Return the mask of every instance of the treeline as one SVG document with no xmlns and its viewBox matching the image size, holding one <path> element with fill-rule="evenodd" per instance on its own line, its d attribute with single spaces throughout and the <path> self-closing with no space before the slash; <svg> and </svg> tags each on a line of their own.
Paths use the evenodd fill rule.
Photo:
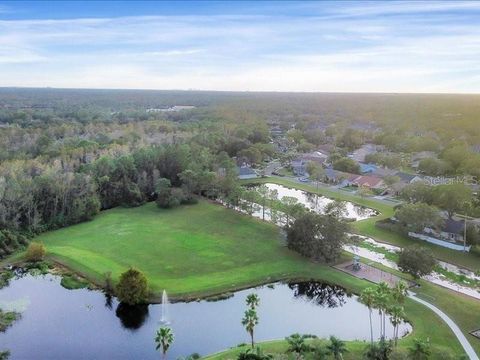
<svg viewBox="0 0 480 360">
<path fill-rule="evenodd" d="M 183 188 L 186 193 L 203 195 L 211 197 L 227 197 L 236 187 L 236 171 L 235 164 L 225 152 L 214 154 L 208 148 L 192 143 L 146 147 L 121 156 L 103 156 L 90 164 L 83 165 L 76 171 L 69 171 L 61 167 L 60 162 L 54 165 L 43 165 L 33 161 L 6 163 L 0 169 L 0 228 L 3 234 L 0 238 L 0 255 L 7 255 L 26 242 L 25 237 L 31 236 L 40 232 L 89 220 L 101 210 L 119 206 L 136 206 L 156 198 L 156 186 L 160 178 L 167 179 L 175 186 Z"/>
</svg>

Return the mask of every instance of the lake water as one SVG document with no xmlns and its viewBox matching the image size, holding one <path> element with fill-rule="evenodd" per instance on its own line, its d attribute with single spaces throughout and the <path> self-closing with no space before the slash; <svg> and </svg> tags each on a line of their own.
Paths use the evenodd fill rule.
<svg viewBox="0 0 480 360">
<path fill-rule="evenodd" d="M 0 336 L 0 349 L 10 349 L 12 359 L 157 359 L 161 356 L 155 350 L 154 338 L 161 314 L 161 304 L 130 308 L 119 305 L 115 299 L 108 299 L 101 291 L 79 290 L 67 290 L 60 286 L 60 278 L 52 275 L 38 276 L 26 275 L 11 281 L 10 285 L 0 290 L 0 309 L 22 311 L 22 318 Z M 169 353 L 170 360 L 196 352 L 204 355 L 222 350 L 250 340 L 240 322 L 245 309 L 245 297 L 252 292 L 256 292 L 261 300 L 258 312 L 260 320 L 255 332 L 255 340 L 279 339 L 296 332 L 314 334 L 320 337 L 336 336 L 346 340 L 369 339 L 369 324 L 368 309 L 353 296 L 347 296 L 341 288 L 313 282 L 306 283 L 276 284 L 271 288 L 267 286 L 237 292 L 229 299 L 213 302 L 205 301 L 169 304 L 171 326 L 175 334 L 175 341 Z M 379 331 L 379 321 L 375 311 L 373 316 L 375 336 Z M 411 329 L 408 324 L 403 324 L 399 333 L 403 334 Z M 392 327 L 388 323 L 387 334 L 392 334 Z"/>
<path fill-rule="evenodd" d="M 299 203 L 303 204 L 307 208 L 319 213 L 323 213 L 327 205 L 333 202 L 335 200 L 304 191 L 290 188 L 281 185 L 270 183 L 266 183 L 265 186 L 270 190 L 276 190 L 278 193 L 278 200 L 285 196 L 293 197 L 297 199 Z M 346 206 L 346 211 L 344 215 L 345 217 L 356 220 L 363 220 L 369 218 L 378 214 L 375 210 L 357 205 L 350 202 L 344 202 Z M 251 215 L 261 218 L 262 216 L 262 211 L 256 211 Z M 266 216 L 266 220 L 269 220 L 269 213 L 267 210 Z"/>
</svg>

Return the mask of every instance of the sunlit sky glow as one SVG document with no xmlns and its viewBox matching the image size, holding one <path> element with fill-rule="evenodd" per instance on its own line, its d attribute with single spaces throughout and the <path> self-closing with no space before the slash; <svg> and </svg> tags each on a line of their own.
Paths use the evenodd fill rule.
<svg viewBox="0 0 480 360">
<path fill-rule="evenodd" d="M 417 1 L 385 2 L 183 2 L 0 2 L 0 86 L 91 88 L 188 89 L 215 90 L 355 92 L 429 92 L 480 93 L 480 1 L 422 2 Z"/>
</svg>

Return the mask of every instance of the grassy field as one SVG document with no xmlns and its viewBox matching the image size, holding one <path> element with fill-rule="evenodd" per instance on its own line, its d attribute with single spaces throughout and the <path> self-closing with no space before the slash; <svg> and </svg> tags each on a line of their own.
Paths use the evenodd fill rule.
<svg viewBox="0 0 480 360">
<path fill-rule="evenodd" d="M 92 221 L 43 234 L 36 239 L 46 245 L 49 258 L 62 264 L 99 284 L 103 284 L 106 272 L 111 272 L 114 280 L 130 266 L 134 266 L 146 273 L 154 298 L 165 288 L 172 297 L 192 297 L 209 295 L 271 281 L 295 277 L 302 278 L 320 277 L 350 288 L 354 287 L 355 279 L 351 279 L 331 268 L 309 262 L 282 246 L 278 227 L 202 200 L 199 204 L 167 210 L 159 209 L 153 202 L 137 208 L 117 208 L 103 212 Z"/>
<path fill-rule="evenodd" d="M 394 205 L 371 198 L 364 198 L 352 193 L 320 186 L 319 188 L 309 184 L 296 182 L 288 178 L 276 177 L 269 177 L 260 179 L 248 180 L 248 183 L 263 183 L 268 182 L 291 187 L 302 190 L 319 194 L 334 199 L 351 202 L 377 210 L 381 215 L 353 223 L 355 233 L 362 235 L 367 236 L 379 241 L 402 247 L 408 246 L 414 244 L 420 244 L 431 249 L 434 254 L 438 259 L 475 271 L 480 271 L 480 256 L 473 253 L 464 253 L 410 238 L 397 233 L 376 227 L 375 222 L 382 219 L 389 218 L 394 214 Z"/>
</svg>

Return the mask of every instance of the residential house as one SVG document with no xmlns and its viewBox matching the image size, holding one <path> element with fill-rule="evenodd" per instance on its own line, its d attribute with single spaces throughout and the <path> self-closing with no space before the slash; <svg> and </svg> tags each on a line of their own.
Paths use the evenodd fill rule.
<svg viewBox="0 0 480 360">
<path fill-rule="evenodd" d="M 375 176 L 367 175 L 358 175 L 352 174 L 347 180 L 348 184 L 350 185 L 360 187 L 365 187 L 371 189 L 379 189 L 383 188 L 385 184 L 384 183 L 383 179 L 380 178 Z"/>
<path fill-rule="evenodd" d="M 360 172 L 363 174 L 371 174 L 376 171 L 378 167 L 374 164 L 359 163 L 360 168 Z"/>
<path fill-rule="evenodd" d="M 243 166 L 237 167 L 238 177 L 238 179 L 250 179 L 257 178 L 258 176 L 256 172 L 250 167 L 246 165 L 241 165 Z"/>
<path fill-rule="evenodd" d="M 345 186 L 349 185 L 348 183 L 348 179 L 353 176 L 359 176 L 357 175 L 343 172 L 335 170 L 330 167 L 325 169 L 325 182 L 329 183 L 336 184 L 336 185 L 341 184 Z M 342 183 L 345 182 L 344 184 Z"/>
<path fill-rule="evenodd" d="M 425 180 L 420 176 L 415 174 L 410 174 L 402 172 L 398 171 L 400 172 L 397 172 L 393 175 L 399 178 L 401 183 L 407 184 L 411 184 L 415 182 L 421 181 Z"/>
<path fill-rule="evenodd" d="M 304 154 L 295 159 L 291 161 L 291 166 L 292 170 L 296 176 L 304 176 L 308 175 L 306 169 L 308 162 L 313 162 L 319 165 L 323 165 L 329 156 L 319 151 L 315 151 L 313 152 Z"/>
<path fill-rule="evenodd" d="M 372 173 L 371 171 L 371 175 L 376 176 L 382 178 L 384 178 L 388 176 L 395 176 L 395 174 L 399 171 L 392 169 L 390 169 L 383 167 L 378 166 Z"/>
<path fill-rule="evenodd" d="M 470 251 L 471 246 L 464 246 L 463 240 L 464 238 L 464 222 L 451 219 L 446 219 L 441 229 L 425 228 L 422 234 L 410 232 L 408 234 L 409 236 L 441 246 L 449 248 L 454 250 L 461 251 L 465 250 Z"/>
<path fill-rule="evenodd" d="M 411 167 L 417 169 L 418 169 L 420 162 L 425 159 L 430 158 L 437 158 L 437 156 L 435 152 L 429 151 L 421 151 L 423 152 L 418 152 L 412 155 L 411 160 Z"/>
<path fill-rule="evenodd" d="M 299 158 L 297 158 L 291 161 L 291 167 L 294 174 L 294 175 L 299 176 L 306 176 L 307 173 L 306 168 L 306 163 L 303 159 Z"/>
<path fill-rule="evenodd" d="M 349 155 L 349 157 L 358 162 L 364 162 L 367 155 L 373 154 L 377 152 L 377 146 L 374 144 L 368 143 L 370 144 L 365 144 L 361 147 Z"/>
<path fill-rule="evenodd" d="M 310 161 L 313 162 L 318 163 L 316 164 L 322 165 L 324 164 L 328 157 L 329 156 L 320 151 L 315 151 L 313 152 L 301 155 L 302 160 L 303 160 L 306 162 Z"/>
</svg>

